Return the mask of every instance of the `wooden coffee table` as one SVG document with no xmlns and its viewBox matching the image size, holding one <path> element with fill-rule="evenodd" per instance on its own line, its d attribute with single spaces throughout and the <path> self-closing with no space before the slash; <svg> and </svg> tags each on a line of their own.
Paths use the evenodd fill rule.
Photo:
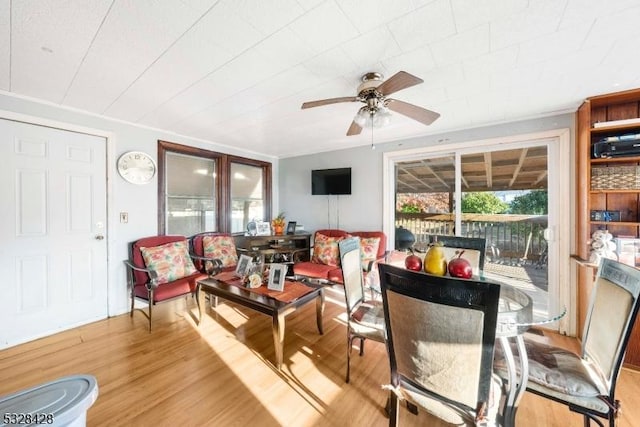
<svg viewBox="0 0 640 427">
<path fill-rule="evenodd" d="M 219 275 L 197 281 L 197 292 L 203 291 L 212 297 L 212 307 L 216 306 L 218 297 L 272 317 L 272 328 L 276 359 L 276 369 L 281 369 L 283 357 L 283 348 L 285 328 L 285 317 L 302 306 L 316 300 L 316 320 L 319 333 L 323 334 L 324 291 L 322 286 L 307 285 L 301 282 L 286 280 L 284 292 L 275 295 L 275 291 L 269 291 L 272 296 L 266 294 L 267 290 L 264 284 L 259 291 L 248 289 L 238 285 L 238 279 L 233 280 L 226 276 Z M 286 299 L 286 295 L 293 295 L 294 299 Z"/>
</svg>

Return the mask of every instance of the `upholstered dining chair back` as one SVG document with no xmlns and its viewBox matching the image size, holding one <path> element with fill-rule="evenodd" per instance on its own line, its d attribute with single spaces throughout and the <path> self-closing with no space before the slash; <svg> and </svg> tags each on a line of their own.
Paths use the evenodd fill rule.
<svg viewBox="0 0 640 427">
<path fill-rule="evenodd" d="M 463 280 L 411 271 L 386 264 L 380 264 L 382 294 L 391 372 L 391 390 L 390 425 L 394 424 L 397 417 L 397 397 L 405 398 L 436 416 L 454 424 L 472 422 L 478 417 L 484 417 L 489 406 L 497 407 L 500 400 L 491 394 L 497 392 L 492 385 L 492 366 L 500 289 L 498 284 L 483 281 Z"/>
<path fill-rule="evenodd" d="M 640 271 L 627 265 L 608 259 L 603 259 L 598 272 L 594 288 L 592 293 L 583 336 L 582 351 L 583 358 L 597 364 L 604 375 L 609 389 L 614 385 L 621 367 L 631 331 L 638 313 L 640 289 Z"/>
<path fill-rule="evenodd" d="M 361 267 L 360 248 L 359 238 L 353 237 L 341 241 L 339 245 L 346 299 L 347 311 L 350 314 L 365 298 L 363 272 Z"/>
<path fill-rule="evenodd" d="M 361 259 L 360 237 L 351 237 L 341 240 L 338 245 L 340 253 L 343 276 L 343 281 L 347 311 L 347 363 L 346 382 L 350 382 L 350 371 L 351 351 L 354 339 L 360 339 L 360 357 L 364 352 L 364 343 L 367 338 L 384 344 L 385 338 L 384 319 L 381 306 L 378 302 L 365 300 L 364 280 Z"/>
<path fill-rule="evenodd" d="M 456 251 L 464 250 L 462 257 L 468 260 L 472 266 L 474 274 L 479 274 L 484 268 L 486 249 L 486 238 L 476 238 L 445 235 L 432 235 L 430 238 L 431 243 L 439 242 L 443 244 L 444 247 L 445 257 L 448 261 L 457 256 Z"/>
</svg>

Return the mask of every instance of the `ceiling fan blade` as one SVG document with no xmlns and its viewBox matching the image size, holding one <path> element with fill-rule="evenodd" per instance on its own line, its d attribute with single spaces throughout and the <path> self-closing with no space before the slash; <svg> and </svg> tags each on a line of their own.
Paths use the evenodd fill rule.
<svg viewBox="0 0 640 427">
<path fill-rule="evenodd" d="M 346 136 L 351 136 L 360 134 L 362 130 L 362 127 L 359 125 L 354 121 L 353 121 L 347 132 Z"/>
<path fill-rule="evenodd" d="M 397 112 L 424 124 L 428 126 L 441 116 L 439 113 L 411 104 L 401 101 L 393 99 L 388 99 L 387 107 L 391 110 Z"/>
<path fill-rule="evenodd" d="M 301 108 L 304 109 L 316 107 L 326 105 L 345 102 L 353 102 L 357 101 L 357 97 L 351 96 L 349 97 L 343 97 L 327 99 L 307 102 L 303 103 Z"/>
<path fill-rule="evenodd" d="M 381 93 L 384 97 L 398 91 L 418 84 L 423 83 L 423 80 L 404 71 L 400 71 L 385 81 L 377 87 L 377 91 Z"/>
</svg>

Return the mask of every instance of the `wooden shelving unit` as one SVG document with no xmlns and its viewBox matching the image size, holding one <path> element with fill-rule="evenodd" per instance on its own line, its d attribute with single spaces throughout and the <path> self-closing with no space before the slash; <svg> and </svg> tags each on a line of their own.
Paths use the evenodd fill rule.
<svg viewBox="0 0 640 427">
<path fill-rule="evenodd" d="M 598 229 L 606 229 L 616 237 L 640 238 L 640 189 L 635 186 L 591 189 L 593 168 L 629 166 L 640 167 L 640 155 L 609 158 L 592 158 L 593 144 L 606 138 L 630 134 L 640 134 L 640 123 L 611 124 L 594 127 L 595 123 L 605 123 L 640 118 L 640 89 L 638 89 L 587 98 L 578 111 L 577 118 L 576 158 L 577 188 L 577 258 L 589 259 L 589 240 L 592 233 Z M 578 306 L 579 332 L 582 333 L 583 324 L 593 283 L 594 270 L 586 265 L 578 263 Z M 640 326 L 636 322 L 627 353 L 625 364 L 640 369 Z M 591 220 L 591 214 L 593 210 L 608 211 L 616 211 L 620 213 L 620 221 L 611 222 Z"/>
<path fill-rule="evenodd" d="M 281 235 L 255 236 L 248 236 L 242 235 L 234 236 L 235 243 L 237 247 L 245 249 L 265 255 L 265 262 L 279 262 L 286 258 L 289 261 L 294 261 L 288 257 L 295 253 L 295 261 L 308 261 L 310 258 L 310 243 L 311 233 L 295 233 L 297 234 Z"/>
<path fill-rule="evenodd" d="M 638 156 L 634 156 L 632 157 L 623 157 L 605 158 L 601 158 L 591 159 L 591 164 L 600 164 L 598 163 L 606 164 L 619 163 L 640 162 L 640 157 Z"/>
</svg>

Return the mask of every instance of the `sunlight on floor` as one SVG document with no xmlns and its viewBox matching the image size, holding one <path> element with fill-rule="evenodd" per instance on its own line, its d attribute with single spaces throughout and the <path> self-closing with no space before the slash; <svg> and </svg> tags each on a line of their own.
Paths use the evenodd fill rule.
<svg viewBox="0 0 640 427">
<path fill-rule="evenodd" d="M 303 345 L 294 352 L 288 352 L 285 347 L 285 357 L 281 372 L 276 369 L 272 360 L 274 356 L 272 346 L 265 355 L 245 343 L 253 332 L 246 329 L 260 326 L 238 308 L 221 300 L 220 304 L 215 308 L 209 308 L 203 312 L 203 320 L 200 326 L 192 322 L 192 326 L 209 345 L 213 351 L 245 386 L 262 406 L 268 410 L 282 426 L 291 422 L 293 412 L 303 413 L 307 425 L 311 419 L 321 422 L 324 415 L 334 399 L 342 392 L 342 382 L 336 382 L 336 378 L 322 372 L 323 363 L 320 356 L 309 345 Z M 290 394 L 293 389 L 299 402 L 291 407 L 291 411 L 283 413 L 282 408 L 277 409 L 279 405 L 279 397 Z M 344 299 L 339 297 L 343 294 L 330 289 L 326 294 L 326 300 L 334 304 L 344 306 Z M 304 340 L 304 336 L 298 331 L 291 330 L 291 326 L 287 323 L 285 335 L 286 341 L 292 341 L 286 337 L 291 333 Z M 316 380 L 312 385 L 307 385 L 298 379 L 311 373 Z M 267 316 L 258 315 L 268 326 L 263 330 L 271 336 L 271 319 Z M 342 320 L 327 316 L 324 320 L 326 329 L 328 321 L 335 321 L 346 324 L 346 318 Z M 223 335 L 212 330 L 220 328 L 227 330 Z M 318 415 L 313 416 L 314 410 Z"/>
</svg>

